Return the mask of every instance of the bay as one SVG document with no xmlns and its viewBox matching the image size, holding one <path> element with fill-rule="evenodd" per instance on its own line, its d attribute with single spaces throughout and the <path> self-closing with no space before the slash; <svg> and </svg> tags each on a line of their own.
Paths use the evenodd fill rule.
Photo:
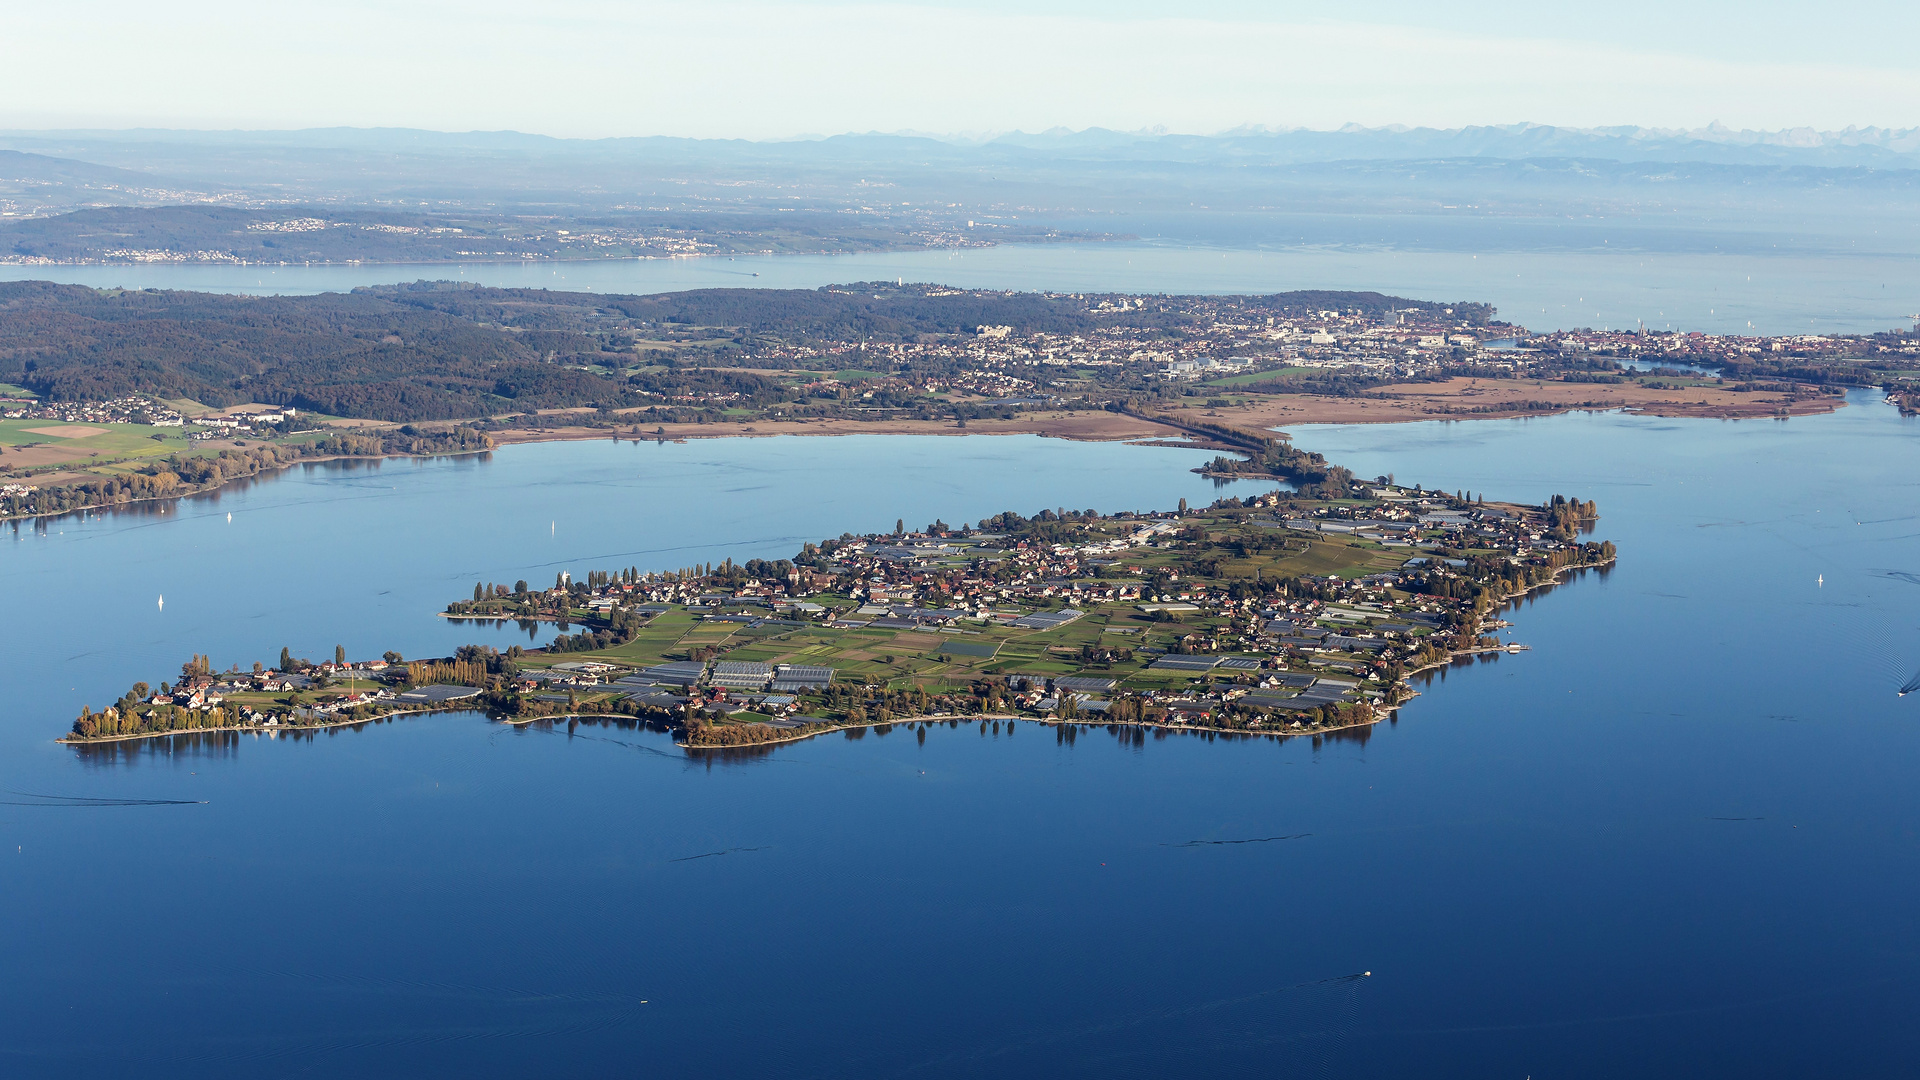
<svg viewBox="0 0 1920 1080">
<path fill-rule="evenodd" d="M 1531 651 L 1449 670 L 1368 739 L 1267 741 L 972 726 L 816 740 L 757 755 L 687 757 L 659 733 L 588 725 L 508 731 L 473 714 L 440 715 L 307 739 L 184 740 L 99 756 L 50 743 L 77 705 L 208 648 L 222 664 L 279 647 L 434 650 L 473 635 L 430 614 L 471 583 L 577 568 L 789 553 L 800 538 L 1044 506 L 1144 507 L 1213 497 L 1194 452 L 1023 438 L 862 438 L 512 446 L 484 459 L 305 469 L 166 510 L 62 519 L 16 532 L 0 561 L 10 626 L 0 795 L 0 1065 L 16 1076 L 367 1074 L 892 1076 L 1435 1075 L 1886 1075 L 1916 1059 L 1913 901 L 1920 884 L 1917 700 L 1894 692 L 1920 662 L 1917 426 L 1863 391 L 1834 415 L 1742 423 L 1601 415 L 1294 430 L 1298 442 L 1362 473 L 1534 502 L 1557 492 L 1596 499 L 1622 561 L 1539 595 L 1511 616 Z M 51 806 L 45 795 L 185 805 Z"/>
</svg>

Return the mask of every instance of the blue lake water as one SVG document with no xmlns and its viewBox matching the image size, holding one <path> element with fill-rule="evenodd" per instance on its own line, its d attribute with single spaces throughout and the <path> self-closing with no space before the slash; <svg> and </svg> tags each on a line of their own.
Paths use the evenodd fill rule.
<svg viewBox="0 0 1920 1080">
<path fill-rule="evenodd" d="M 1058 505 L 1107 510 L 1213 498 L 1195 452 L 1024 438 L 860 438 L 513 446 L 480 460 L 310 468 L 160 511 L 64 519 L 10 534 L 0 564 L 9 617 L 0 795 L 0 1067 L 10 1076 L 542 1075 L 967 1076 L 1799 1076 L 1906 1074 L 1917 1057 L 1920 699 L 1894 696 L 1920 656 L 1920 427 L 1862 392 L 1832 416 L 1738 423 L 1602 416 L 1294 429 L 1297 441 L 1365 474 L 1534 502 L 1557 492 L 1597 499 L 1621 562 L 1528 601 L 1512 618 L 1532 651 L 1453 669 L 1368 739 L 1273 741 L 966 727 L 820 739 L 755 755 L 689 758 L 658 733 L 593 726 L 508 730 L 469 713 L 413 719 L 305 739 L 180 740 L 94 755 L 51 744 L 76 709 L 207 650 L 220 665 L 295 652 L 433 651 L 513 633 L 450 627 L 431 613 L 474 581 L 786 553 L 823 535 Z M 181 805 L 27 806 L 23 793 Z"/>
<path fill-rule="evenodd" d="M 1648 327 L 1722 333 L 1778 334 L 1872 332 L 1907 325 L 1920 303 L 1920 255 L 1898 244 L 1852 253 L 1819 250 L 1770 253 L 1743 243 L 1722 251 L 1698 244 L 1677 249 L 1608 246 L 1583 235 L 1568 249 L 1542 250 L 1537 235 L 1513 246 L 1477 236 L 1430 247 L 1330 242 L 1285 246 L 1252 225 L 1242 233 L 1209 237 L 1208 244 L 1169 239 L 1095 244 L 1012 244 L 983 249 L 828 256 L 773 256 L 601 262 L 331 266 L 0 266 L 0 280 L 40 279 L 94 285 L 252 293 L 309 293 L 416 280 L 463 280 L 493 286 L 642 294 L 714 287 L 816 288 L 828 284 L 901 278 L 973 288 L 1199 294 L 1266 293 L 1298 289 L 1372 290 L 1419 299 L 1493 302 L 1503 319 L 1534 329 Z"/>
</svg>

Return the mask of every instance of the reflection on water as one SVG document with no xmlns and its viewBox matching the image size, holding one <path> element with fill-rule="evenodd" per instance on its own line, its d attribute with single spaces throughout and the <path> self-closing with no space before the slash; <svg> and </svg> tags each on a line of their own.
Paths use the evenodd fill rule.
<svg viewBox="0 0 1920 1080">
<path fill-rule="evenodd" d="M 1718 379 L 1722 377 L 1717 369 L 1689 363 L 1667 360 L 1658 360 L 1620 359 L 1616 361 L 1623 368 L 1630 371 L 1679 376 L 1701 376 Z"/>
<path fill-rule="evenodd" d="M 443 616 L 450 625 L 501 631 L 512 627 L 525 634 L 531 642 L 537 642 L 541 634 L 543 621 L 553 621 L 555 632 L 564 633 L 570 628 L 565 619 L 547 620 L 528 618 L 483 618 L 452 616 Z"/>
<path fill-rule="evenodd" d="M 244 743 L 280 742 L 299 744 L 359 733 L 363 730 L 415 719 L 421 714 L 396 714 L 353 723 L 317 728 L 285 727 L 259 731 L 184 731 L 143 738 L 114 741 L 64 744 L 81 764 L 93 767 L 122 765 L 154 759 L 179 760 L 226 760 L 236 758 Z"/>
<path fill-rule="evenodd" d="M 186 732 L 154 738 L 101 743 L 68 744 L 76 760 L 83 765 L 94 768 L 121 766 L 156 758 L 200 761 L 231 760 L 238 756 L 242 739 L 256 736 L 230 731 Z"/>
</svg>

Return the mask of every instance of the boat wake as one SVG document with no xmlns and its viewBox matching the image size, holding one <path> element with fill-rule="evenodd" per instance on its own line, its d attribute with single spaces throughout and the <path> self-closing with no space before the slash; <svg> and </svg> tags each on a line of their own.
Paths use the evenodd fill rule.
<svg viewBox="0 0 1920 1080">
<path fill-rule="evenodd" d="M 50 795 L 12 791 L 6 791 L 8 795 L 17 796 L 18 800 L 0 800 L 0 805 L 21 806 L 76 807 L 160 806 L 165 805 L 207 805 L 207 800 L 156 799 Z"/>
</svg>

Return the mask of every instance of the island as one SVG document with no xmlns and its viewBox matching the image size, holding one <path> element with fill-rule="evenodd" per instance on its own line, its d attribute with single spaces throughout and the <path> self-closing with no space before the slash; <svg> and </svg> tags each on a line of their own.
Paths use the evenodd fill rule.
<svg viewBox="0 0 1920 1080">
<path fill-rule="evenodd" d="M 552 621 L 560 632 L 543 648 L 463 646 L 454 656 L 409 662 L 391 651 L 378 660 L 311 662 L 282 649 L 277 664 L 218 670 L 208 656 L 193 656 L 174 685 L 137 683 L 117 701 L 81 712 L 64 741 L 78 745 L 209 731 L 295 732 L 362 724 L 433 710 L 479 710 L 508 725 L 563 719 L 659 726 L 691 750 L 776 744 L 843 729 L 851 737 L 900 725 L 1035 722 L 1057 725 L 1063 739 L 1088 724 L 1240 736 L 1318 736 L 1366 729 L 1413 698 L 1415 676 L 1443 665 L 1524 647 L 1497 638 L 1513 601 L 1573 574 L 1610 567 L 1615 545 L 1590 539 L 1599 511 L 1593 502 L 1557 496 L 1537 507 L 1400 485 L 1389 475 L 1364 482 L 1323 461 L 1288 488 L 1158 512 L 1104 514 L 1061 507 L 1025 514 L 1008 511 L 966 526 L 943 523 L 810 542 L 788 559 L 559 573 L 550 586 L 480 582 L 438 614 L 447 618 Z M 1289 468 L 1316 463 L 1283 443 L 1259 452 Z"/>
</svg>

